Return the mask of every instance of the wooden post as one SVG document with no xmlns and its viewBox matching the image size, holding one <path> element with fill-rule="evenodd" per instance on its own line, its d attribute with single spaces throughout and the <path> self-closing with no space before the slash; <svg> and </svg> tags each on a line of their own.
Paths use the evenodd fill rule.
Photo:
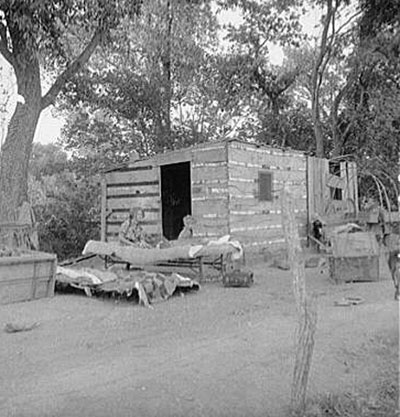
<svg viewBox="0 0 400 417">
<path fill-rule="evenodd" d="M 355 209 L 355 213 L 358 217 L 359 208 L 358 195 L 358 183 L 357 166 L 355 162 L 350 162 L 351 172 L 352 193 L 352 197 L 354 202 Z"/>
<path fill-rule="evenodd" d="M 104 174 L 101 179 L 101 241 L 106 241 L 106 227 L 107 227 L 106 223 L 106 219 L 107 213 L 106 215 L 107 206 L 106 208 L 107 201 L 107 197 L 106 192 L 107 194 L 106 180 Z"/>
<path fill-rule="evenodd" d="M 305 279 L 305 270 L 297 223 L 295 217 L 294 206 L 293 199 L 285 186 L 283 191 L 281 200 L 282 208 L 282 220 L 284 233 L 287 246 L 289 262 L 293 276 L 293 287 L 297 311 L 296 343 L 295 360 L 291 393 L 291 408 L 293 413 L 304 412 L 306 403 L 306 392 L 313 351 L 314 345 L 314 336 L 316 328 L 317 317 L 314 299 L 307 298 Z"/>
<path fill-rule="evenodd" d="M 315 212 L 314 186 L 314 177 L 315 177 L 314 173 L 315 169 L 314 158 L 307 155 L 307 169 L 306 173 L 307 191 L 307 211 L 308 229 L 308 233 L 311 229 L 311 225 Z"/>
</svg>

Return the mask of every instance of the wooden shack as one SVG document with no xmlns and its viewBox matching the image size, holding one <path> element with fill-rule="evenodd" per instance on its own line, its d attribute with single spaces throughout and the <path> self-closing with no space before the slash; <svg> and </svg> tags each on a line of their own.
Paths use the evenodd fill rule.
<svg viewBox="0 0 400 417">
<path fill-rule="evenodd" d="M 102 241 L 116 240 L 121 223 L 127 218 L 131 206 L 143 207 L 145 212 L 144 229 L 158 240 L 163 234 L 168 240 L 176 239 L 183 226 L 182 219 L 187 214 L 192 214 L 197 222 L 197 237 L 214 239 L 228 234 L 240 241 L 248 252 L 261 253 L 281 248 L 284 244 L 281 220 L 280 193 L 286 182 L 294 198 L 295 208 L 301 237 L 305 242 L 312 217 L 317 213 L 321 215 L 332 206 L 333 202 L 342 199 L 341 210 L 354 210 L 355 204 L 343 203 L 345 198 L 355 201 L 357 193 L 355 165 L 347 162 L 340 166 L 339 174 L 329 174 L 329 161 L 308 157 L 303 152 L 275 148 L 234 140 L 205 143 L 188 148 L 159 154 L 151 158 L 134 161 L 114 168 L 104 173 L 102 181 Z M 345 176 L 351 165 L 351 176 Z"/>
</svg>

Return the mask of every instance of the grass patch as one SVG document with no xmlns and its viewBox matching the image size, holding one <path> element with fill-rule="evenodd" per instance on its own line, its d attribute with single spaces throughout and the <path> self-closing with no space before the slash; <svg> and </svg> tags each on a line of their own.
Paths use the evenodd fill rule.
<svg viewBox="0 0 400 417">
<path fill-rule="evenodd" d="M 304 417 L 381 417 L 392 417 L 399 416 L 397 405 L 397 395 L 394 381 L 387 381 L 387 385 L 388 391 L 383 390 L 378 393 L 347 394 L 337 395 L 329 395 L 312 402 L 308 407 Z"/>
<path fill-rule="evenodd" d="M 385 337 L 375 337 L 372 343 L 370 354 L 377 356 L 381 365 L 379 370 L 369 383 L 351 393 L 333 394 L 325 395 L 312 399 L 308 402 L 306 412 L 298 414 L 299 417 L 399 417 L 399 361 L 398 357 L 399 347 L 397 331 L 396 334 Z"/>
</svg>

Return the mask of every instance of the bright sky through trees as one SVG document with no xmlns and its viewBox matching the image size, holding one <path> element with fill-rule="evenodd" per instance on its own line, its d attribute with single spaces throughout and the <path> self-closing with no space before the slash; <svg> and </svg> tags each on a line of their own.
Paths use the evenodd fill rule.
<svg viewBox="0 0 400 417">
<path fill-rule="evenodd" d="M 60 135 L 61 130 L 64 123 L 62 119 L 53 116 L 51 108 L 48 108 L 42 112 L 35 135 L 34 141 L 45 144 L 55 142 Z M 310 10 L 302 19 L 304 29 L 309 33 L 318 32 L 319 14 L 319 10 Z M 283 60 L 284 55 L 282 49 L 278 46 L 270 43 L 269 48 L 269 53 L 271 62 L 276 65 L 281 65 Z M 241 18 L 237 11 L 223 11 L 219 17 L 222 24 L 240 22 Z M 6 79 L 3 77 L 9 77 L 10 71 L 8 65 L 0 55 L 0 81 Z M 12 114 L 16 101 L 15 90 L 14 93 L 14 97 L 12 97 L 8 105 L 9 114 Z M 0 143 L 5 139 L 6 130 L 3 125 L 1 126 L 0 133 Z M 12 80 L 7 82 L 7 87 L 16 83 Z M 0 118 L 0 123 L 4 125 L 4 121 Z M 9 122 L 7 116 L 5 119 L 6 123 Z"/>
</svg>

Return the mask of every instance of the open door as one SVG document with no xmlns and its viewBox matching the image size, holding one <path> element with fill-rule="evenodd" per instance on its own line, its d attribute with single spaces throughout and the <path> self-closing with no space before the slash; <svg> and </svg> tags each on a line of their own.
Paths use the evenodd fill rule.
<svg viewBox="0 0 400 417">
<path fill-rule="evenodd" d="M 190 162 L 179 163 L 161 166 L 161 183 L 162 225 L 163 235 L 169 240 L 176 240 L 183 227 L 183 217 L 191 213 L 191 187 Z"/>
</svg>

